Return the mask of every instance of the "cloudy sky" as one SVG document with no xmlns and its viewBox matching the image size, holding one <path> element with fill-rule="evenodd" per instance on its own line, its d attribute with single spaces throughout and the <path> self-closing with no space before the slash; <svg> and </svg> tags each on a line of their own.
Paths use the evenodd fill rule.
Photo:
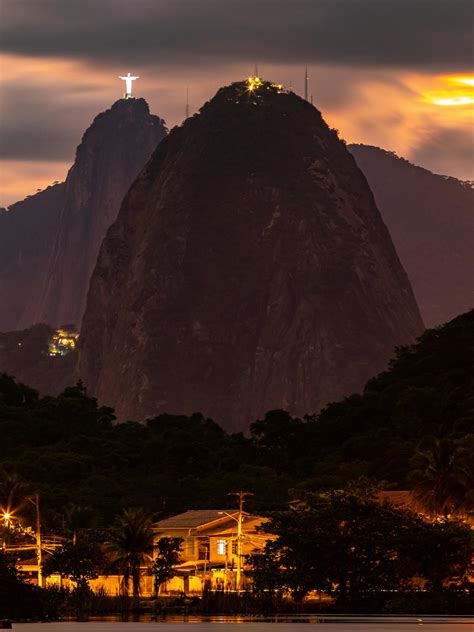
<svg viewBox="0 0 474 632">
<path fill-rule="evenodd" d="M 311 95 L 326 119 L 349 142 L 362 142 L 382 146 L 438 173 L 474 180 L 473 131 L 473 4 L 471 0 L 0 0 L 0 83 L 1 204 L 9 204 L 65 176 L 83 132 L 95 115 L 107 108 L 124 92 L 118 76 L 129 71 L 141 77 L 135 84 L 136 95 L 146 97 L 152 112 L 164 118 L 170 128 L 183 120 L 187 87 L 189 91 L 191 112 L 198 109 L 221 86 L 251 75 L 257 62 L 261 77 L 280 82 L 301 94 L 303 90 L 304 68 L 308 67 Z"/>
</svg>

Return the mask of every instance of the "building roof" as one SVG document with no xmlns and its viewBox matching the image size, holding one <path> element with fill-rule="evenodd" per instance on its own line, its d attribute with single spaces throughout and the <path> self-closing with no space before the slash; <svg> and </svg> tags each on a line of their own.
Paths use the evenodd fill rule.
<svg viewBox="0 0 474 632">
<path fill-rule="evenodd" d="M 225 515 L 226 513 L 232 516 L 237 516 L 239 512 L 235 509 L 216 509 L 212 510 L 189 510 L 185 512 L 160 521 L 155 524 L 155 528 L 162 529 L 189 529 L 196 528 L 220 520 L 224 520 L 229 517 Z"/>
</svg>

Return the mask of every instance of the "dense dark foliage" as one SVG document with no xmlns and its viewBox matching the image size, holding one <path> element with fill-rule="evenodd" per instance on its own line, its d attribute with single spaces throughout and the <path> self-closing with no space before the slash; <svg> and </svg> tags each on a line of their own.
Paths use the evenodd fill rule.
<svg viewBox="0 0 474 632">
<path fill-rule="evenodd" d="M 89 580 L 96 579 L 99 575 L 100 571 L 105 567 L 105 557 L 99 544 L 85 540 L 73 541 L 65 541 L 63 545 L 57 549 L 47 558 L 43 564 L 43 575 L 46 577 L 50 575 L 57 574 L 64 578 L 68 578 L 77 583 L 78 587 L 87 589 Z"/>
<path fill-rule="evenodd" d="M 15 567 L 14 559 L 0 551 L 0 619 L 7 618 L 24 618 L 41 616 L 45 610 L 44 597 L 39 589 L 22 581 Z"/>
<path fill-rule="evenodd" d="M 151 571 L 154 577 L 154 590 L 156 598 L 159 591 L 161 584 L 173 578 L 175 574 L 174 567 L 180 564 L 183 539 L 175 537 L 163 537 L 158 542 L 156 546 L 156 557 L 151 568 Z"/>
<path fill-rule="evenodd" d="M 0 468 L 3 480 L 12 475 L 26 482 L 30 490 L 40 494 L 45 528 L 74 530 L 70 523 L 89 528 L 107 525 L 123 507 L 140 506 L 159 517 L 192 508 L 227 506 L 229 489 L 241 488 L 255 492 L 249 508 L 254 511 L 282 509 L 295 491 L 339 488 L 349 481 L 364 476 L 398 489 L 408 487 L 410 469 L 420 469 L 420 459 L 413 463 L 413 455 L 425 449 L 426 435 L 447 440 L 461 452 L 472 449 L 474 412 L 474 314 L 473 310 L 455 319 L 440 329 L 428 330 L 414 346 L 399 349 L 389 369 L 368 383 L 365 392 L 330 405 L 318 415 L 296 420 L 284 411 L 272 411 L 252 425 L 250 435 L 228 434 L 212 421 L 197 413 L 189 417 L 162 415 L 142 423 L 114 423 L 113 409 L 97 405 L 81 385 L 68 388 L 58 397 L 39 397 L 36 392 L 5 375 L 0 377 Z M 464 469 L 466 494 L 472 486 L 472 472 Z"/>
<path fill-rule="evenodd" d="M 266 532 L 276 535 L 276 539 L 268 541 L 264 552 L 251 556 L 256 590 L 290 591 L 298 601 L 312 591 L 320 591 L 336 596 L 336 605 L 356 609 L 377 594 L 428 588 L 440 592 L 449 588 L 462 591 L 467 587 L 472 555 L 470 526 L 452 521 L 430 522 L 413 513 L 399 509 L 388 503 L 379 503 L 368 492 L 352 489 L 342 491 L 308 495 L 294 508 L 274 514 L 265 527 Z"/>
</svg>

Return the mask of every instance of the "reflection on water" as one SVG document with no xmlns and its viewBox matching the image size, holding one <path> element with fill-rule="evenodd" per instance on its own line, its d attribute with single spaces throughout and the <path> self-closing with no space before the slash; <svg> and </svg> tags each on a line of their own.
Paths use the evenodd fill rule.
<svg viewBox="0 0 474 632">
<path fill-rule="evenodd" d="M 474 618 L 464 617 L 373 617 L 334 615 L 303 615 L 301 616 L 282 616 L 265 618 L 231 617 L 226 616 L 202 617 L 197 616 L 181 617 L 170 617 L 165 620 L 153 621 L 142 618 L 138 621 L 123 622 L 118 619 L 110 618 L 86 622 L 67 622 L 35 624 L 31 623 L 13 625 L 13 629 L 22 632 L 107 632 L 116 631 L 123 632 L 216 632 L 217 627 L 226 625 L 226 632 L 236 629 L 240 632 L 247 629 L 251 632 L 308 632 L 312 629 L 316 632 L 371 632 L 474 632 Z"/>
</svg>

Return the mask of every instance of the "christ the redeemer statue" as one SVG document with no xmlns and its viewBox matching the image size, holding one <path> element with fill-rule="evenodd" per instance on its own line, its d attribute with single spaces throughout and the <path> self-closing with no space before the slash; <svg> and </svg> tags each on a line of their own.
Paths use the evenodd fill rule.
<svg viewBox="0 0 474 632">
<path fill-rule="evenodd" d="M 131 76 L 129 71 L 126 76 L 120 76 L 119 78 L 124 81 L 125 81 L 126 85 L 126 91 L 124 95 L 124 98 L 132 98 L 132 82 L 140 77 L 136 76 Z"/>
</svg>

